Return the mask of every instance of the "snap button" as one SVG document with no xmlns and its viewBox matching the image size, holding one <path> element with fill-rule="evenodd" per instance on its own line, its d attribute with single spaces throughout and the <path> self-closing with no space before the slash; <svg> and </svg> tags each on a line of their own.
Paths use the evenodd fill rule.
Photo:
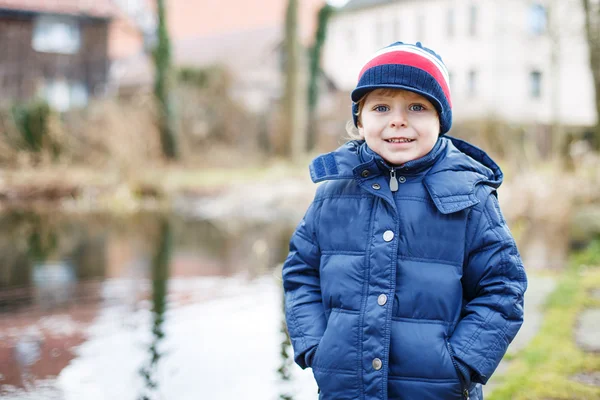
<svg viewBox="0 0 600 400">
<path fill-rule="evenodd" d="M 384 294 L 380 294 L 377 301 L 380 306 L 382 306 L 386 304 L 387 300 L 387 296 Z"/>
<path fill-rule="evenodd" d="M 377 358 L 374 358 L 372 362 L 372 365 L 375 370 L 380 370 L 382 367 L 382 363 L 381 359 Z"/>
<path fill-rule="evenodd" d="M 372 188 L 376 190 L 378 190 L 382 187 L 378 184 L 376 183 L 372 185 Z"/>
<path fill-rule="evenodd" d="M 389 242 L 393 240 L 394 236 L 394 232 L 390 230 L 388 230 L 384 232 L 383 237 L 384 241 Z"/>
<path fill-rule="evenodd" d="M 367 178 L 370 174 L 369 170 L 363 170 L 361 174 L 361 175 L 363 178 Z"/>
<path fill-rule="evenodd" d="M 406 182 L 406 178 L 404 176 L 400 176 L 398 179 L 398 180 L 400 183 L 404 183 Z"/>
</svg>

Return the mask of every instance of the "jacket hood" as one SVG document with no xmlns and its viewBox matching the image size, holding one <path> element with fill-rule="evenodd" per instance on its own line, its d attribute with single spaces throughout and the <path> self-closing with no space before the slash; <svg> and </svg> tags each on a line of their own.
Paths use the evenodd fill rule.
<svg viewBox="0 0 600 400">
<path fill-rule="evenodd" d="M 410 172 L 412 162 L 416 166 L 421 165 L 422 161 L 428 159 L 432 166 L 425 172 L 424 183 L 433 201 L 440 212 L 447 214 L 467 208 L 479 203 L 479 199 L 475 195 L 476 188 L 481 185 L 485 185 L 491 193 L 501 185 L 503 178 L 503 174 L 499 166 L 482 150 L 462 140 L 445 135 L 440 137 L 432 152 L 420 159 L 406 163 L 404 167 Z M 367 169 L 374 175 L 385 173 L 377 166 L 376 157 L 364 157 L 370 152 L 365 152 L 366 143 L 362 141 L 351 141 L 334 151 L 315 158 L 309 167 L 311 178 L 315 183 L 330 180 L 355 179 L 360 183 L 366 179 L 360 174 Z"/>
</svg>

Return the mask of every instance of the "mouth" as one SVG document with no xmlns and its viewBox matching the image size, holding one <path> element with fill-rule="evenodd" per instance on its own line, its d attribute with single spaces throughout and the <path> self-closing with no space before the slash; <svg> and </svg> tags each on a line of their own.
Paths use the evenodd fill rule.
<svg viewBox="0 0 600 400">
<path fill-rule="evenodd" d="M 416 139 L 402 138 L 393 138 L 389 139 L 385 139 L 386 142 L 391 143 L 409 143 L 414 141 Z"/>
</svg>

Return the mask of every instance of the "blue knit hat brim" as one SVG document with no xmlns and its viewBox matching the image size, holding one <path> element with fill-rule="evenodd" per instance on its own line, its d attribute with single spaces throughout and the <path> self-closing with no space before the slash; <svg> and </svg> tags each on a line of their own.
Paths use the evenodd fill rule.
<svg viewBox="0 0 600 400">
<path fill-rule="evenodd" d="M 443 107 L 439 100 L 428 93 L 418 89 L 406 85 L 388 84 L 383 84 L 379 85 L 373 85 L 365 86 L 355 89 L 351 94 L 351 98 L 354 103 L 358 102 L 366 95 L 370 92 L 377 89 L 397 89 L 404 90 L 419 94 L 429 100 L 434 106 L 439 114 L 441 114 Z"/>
</svg>

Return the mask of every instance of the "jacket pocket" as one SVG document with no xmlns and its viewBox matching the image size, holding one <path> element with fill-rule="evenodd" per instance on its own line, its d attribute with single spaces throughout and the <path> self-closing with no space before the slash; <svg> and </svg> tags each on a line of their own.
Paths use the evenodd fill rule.
<svg viewBox="0 0 600 400">
<path fill-rule="evenodd" d="M 339 371 L 356 372 L 358 368 L 357 348 L 358 342 L 358 312 L 336 309 L 332 309 L 325 332 L 317 346 L 316 351 L 312 360 L 312 370 Z"/>
<path fill-rule="evenodd" d="M 453 364 L 449 356 L 445 340 L 448 330 L 448 324 L 439 320 L 423 320 L 393 317 L 391 325 L 390 356 L 389 366 L 390 370 L 390 377 L 405 378 L 421 380 L 434 380 L 450 382 L 456 380 L 456 393 L 460 391 Z"/>
<path fill-rule="evenodd" d="M 456 372 L 456 374 L 461 386 L 461 390 L 464 400 L 470 400 L 469 391 L 469 387 L 470 383 L 466 382 L 464 377 L 462 373 L 456 360 L 454 351 L 450 342 L 448 338 L 445 339 L 448 353 Z"/>
</svg>

